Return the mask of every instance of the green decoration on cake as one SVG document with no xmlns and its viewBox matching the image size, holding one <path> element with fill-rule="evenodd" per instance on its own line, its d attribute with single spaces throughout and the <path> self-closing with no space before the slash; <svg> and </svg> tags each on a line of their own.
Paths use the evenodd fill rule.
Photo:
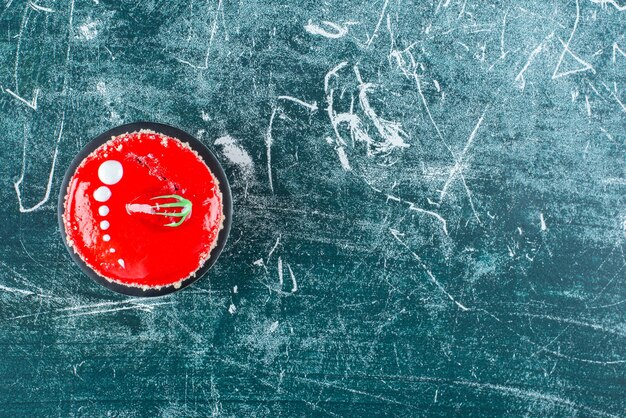
<svg viewBox="0 0 626 418">
<path fill-rule="evenodd" d="M 152 206 L 152 214 L 180 218 L 178 221 L 172 222 L 165 225 L 165 226 L 174 227 L 180 226 L 189 216 L 192 210 L 192 202 L 178 195 L 172 194 L 174 195 L 168 195 L 156 196 L 150 200 L 161 199 L 175 199 L 175 202 L 163 203 L 158 203 Z M 180 208 L 180 210 L 172 211 L 160 211 L 163 209 L 169 209 L 172 208 Z"/>
</svg>

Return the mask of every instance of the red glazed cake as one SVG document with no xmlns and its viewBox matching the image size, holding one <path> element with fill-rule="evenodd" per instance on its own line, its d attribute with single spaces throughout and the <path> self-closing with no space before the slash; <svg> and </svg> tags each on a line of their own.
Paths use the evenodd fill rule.
<svg viewBox="0 0 626 418">
<path fill-rule="evenodd" d="M 117 135 L 97 148 L 80 163 L 70 179 L 64 202 L 63 221 L 68 245 L 97 275 L 119 285 L 153 289 L 169 286 L 179 288 L 184 280 L 193 276 L 208 259 L 217 242 L 219 231 L 223 228 L 224 212 L 219 182 L 200 156 L 185 143 L 176 138 L 148 130 Z"/>
</svg>

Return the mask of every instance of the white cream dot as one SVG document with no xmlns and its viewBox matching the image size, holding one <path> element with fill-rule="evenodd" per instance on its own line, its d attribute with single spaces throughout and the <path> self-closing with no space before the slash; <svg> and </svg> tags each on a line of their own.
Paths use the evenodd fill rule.
<svg viewBox="0 0 626 418">
<path fill-rule="evenodd" d="M 115 248 L 111 248 L 109 251 L 111 252 L 109 253 L 115 253 L 116 249 L 115 251 Z"/>
<path fill-rule="evenodd" d="M 103 230 L 107 230 L 109 228 L 110 224 L 108 221 L 104 220 L 100 222 L 100 228 Z"/>
<path fill-rule="evenodd" d="M 121 179 L 123 175 L 123 168 L 120 162 L 113 160 L 107 160 L 101 164 L 98 170 L 98 177 L 104 184 L 111 185 L 118 183 Z"/>
<path fill-rule="evenodd" d="M 99 207 L 98 211 L 101 216 L 105 216 L 109 214 L 109 207 L 105 205 L 103 205 Z"/>
<path fill-rule="evenodd" d="M 118 259 L 118 261 L 119 265 L 123 268 L 125 268 L 125 263 L 123 259 Z"/>
<path fill-rule="evenodd" d="M 106 242 L 110 241 L 111 238 L 110 235 L 106 234 L 103 236 L 103 240 Z"/>
<path fill-rule="evenodd" d="M 111 196 L 111 191 L 108 187 L 104 186 L 100 186 L 94 193 L 93 196 L 96 201 L 100 202 L 104 202 L 108 200 Z"/>
</svg>

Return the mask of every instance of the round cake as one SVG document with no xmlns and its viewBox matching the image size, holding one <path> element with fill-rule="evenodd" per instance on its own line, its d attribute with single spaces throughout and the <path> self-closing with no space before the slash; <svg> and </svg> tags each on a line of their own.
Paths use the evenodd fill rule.
<svg viewBox="0 0 626 418">
<path fill-rule="evenodd" d="M 186 143 L 174 137 L 148 130 L 142 130 L 113 136 L 81 161 L 69 181 L 63 205 L 62 220 L 68 245 L 93 272 L 110 282 L 124 286 L 146 289 L 158 289 L 169 286 L 178 289 L 186 279 L 193 277 L 208 259 L 218 240 L 218 235 L 224 224 L 223 199 L 219 182 L 199 154 Z"/>
</svg>

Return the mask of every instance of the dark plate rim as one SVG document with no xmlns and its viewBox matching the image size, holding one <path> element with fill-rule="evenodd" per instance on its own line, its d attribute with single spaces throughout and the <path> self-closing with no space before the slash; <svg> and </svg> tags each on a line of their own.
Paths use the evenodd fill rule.
<svg viewBox="0 0 626 418">
<path fill-rule="evenodd" d="M 139 121 L 118 126 L 100 134 L 81 149 L 71 162 L 65 173 L 59 194 L 57 213 L 59 226 L 62 239 L 71 257 L 84 273 L 96 282 L 115 292 L 129 296 L 152 297 L 163 296 L 181 290 L 195 282 L 205 274 L 216 262 L 228 239 L 232 221 L 232 197 L 229 183 L 226 175 L 218 160 L 208 147 L 187 132 L 172 126 L 160 123 L 145 121 Z M 209 259 L 199 268 L 195 275 L 184 280 L 178 289 L 171 285 L 155 289 L 144 289 L 112 282 L 96 274 L 73 250 L 68 244 L 63 216 L 65 198 L 70 180 L 81 162 L 98 147 L 109 141 L 110 137 L 141 130 L 150 130 L 176 138 L 186 143 L 201 156 L 205 163 L 219 182 L 221 191 L 224 216 L 223 228 L 219 232 L 216 245 L 211 252 Z"/>
</svg>

